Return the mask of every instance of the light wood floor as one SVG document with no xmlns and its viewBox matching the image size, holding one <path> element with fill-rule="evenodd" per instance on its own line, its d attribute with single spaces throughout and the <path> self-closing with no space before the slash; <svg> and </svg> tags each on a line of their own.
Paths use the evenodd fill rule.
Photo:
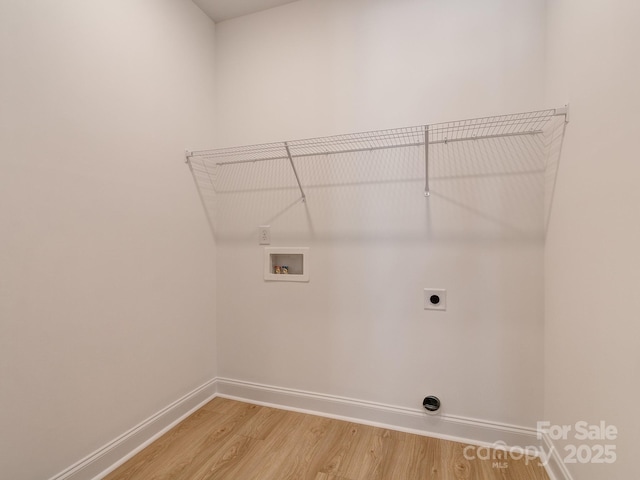
<svg viewBox="0 0 640 480">
<path fill-rule="evenodd" d="M 463 479 L 486 480 L 549 480 L 536 459 L 514 460 L 501 451 L 502 458 L 495 460 L 465 460 L 463 444 L 316 416 L 269 408 L 217 397 L 210 402 L 106 477 L 105 480 L 175 480 L 179 479 L 198 480 L 230 479 L 245 480 L 459 480 Z"/>
</svg>

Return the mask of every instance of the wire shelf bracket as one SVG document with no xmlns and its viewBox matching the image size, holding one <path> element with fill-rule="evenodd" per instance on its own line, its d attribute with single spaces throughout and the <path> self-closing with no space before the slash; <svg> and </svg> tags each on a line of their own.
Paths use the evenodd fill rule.
<svg viewBox="0 0 640 480">
<path fill-rule="evenodd" d="M 569 112 L 569 104 L 564 105 L 566 106 L 560 107 L 555 109 L 555 115 L 558 116 L 564 115 L 565 117 L 565 123 L 569 123 L 570 119 L 568 118 L 570 117 Z"/>
<path fill-rule="evenodd" d="M 300 190 L 301 194 L 301 198 L 302 202 L 306 202 L 306 196 L 301 184 L 297 171 L 294 164 L 292 155 L 289 147 L 288 142 L 284 142 L 284 144 L 289 161 L 296 179 L 296 181 Z"/>
<path fill-rule="evenodd" d="M 425 191 L 424 193 L 425 197 L 430 196 L 429 181 L 429 126 L 426 124 L 425 129 L 424 143 L 425 145 L 424 151 L 425 149 Z"/>
</svg>

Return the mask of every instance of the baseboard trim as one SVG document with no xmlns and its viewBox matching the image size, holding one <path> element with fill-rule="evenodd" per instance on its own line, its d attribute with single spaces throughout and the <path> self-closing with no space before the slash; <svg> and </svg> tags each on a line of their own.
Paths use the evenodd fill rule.
<svg viewBox="0 0 640 480">
<path fill-rule="evenodd" d="M 412 433 L 484 447 L 503 449 L 536 456 L 543 452 L 541 460 L 547 460 L 545 466 L 551 480 L 573 480 L 548 436 L 544 434 L 540 436 L 536 429 L 445 414 L 430 414 L 421 409 L 402 407 L 338 396 L 261 384 L 226 378 L 215 378 L 195 389 L 80 461 L 54 476 L 48 480 L 99 480 L 114 470 L 216 396 L 268 406 Z"/>
<path fill-rule="evenodd" d="M 545 467 L 550 478 L 550 480 L 573 480 L 573 478 L 562 459 L 558 450 L 549 436 L 545 431 L 542 435 L 544 453 L 546 462 Z"/>
<path fill-rule="evenodd" d="M 216 380 L 213 379 L 190 392 L 145 420 L 122 435 L 51 478 L 50 480 L 82 480 L 102 478 L 154 441 L 196 410 L 216 396 Z"/>
<path fill-rule="evenodd" d="M 329 417 L 444 439 L 485 447 L 512 449 L 519 451 L 523 449 L 529 454 L 538 455 L 543 442 L 537 437 L 535 429 L 444 414 L 431 415 L 424 410 L 401 407 L 337 396 L 272 386 L 226 378 L 217 378 L 217 396 L 247 401 L 258 404 Z"/>
</svg>

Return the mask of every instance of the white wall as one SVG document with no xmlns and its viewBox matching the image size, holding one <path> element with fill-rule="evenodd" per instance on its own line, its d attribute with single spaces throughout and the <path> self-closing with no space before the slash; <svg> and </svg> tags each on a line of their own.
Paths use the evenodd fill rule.
<svg viewBox="0 0 640 480">
<path fill-rule="evenodd" d="M 450 147 L 434 165 L 433 195 L 427 202 L 422 194 L 422 160 L 381 154 L 364 166 L 359 158 L 298 164 L 304 181 L 310 185 L 307 204 L 293 204 L 298 196 L 286 165 L 231 167 L 216 172 L 221 206 L 218 222 L 218 299 L 219 376 L 415 408 L 426 394 L 440 395 L 446 413 L 530 426 L 542 417 L 543 293 L 543 174 L 484 176 L 497 161 L 517 170 L 532 160 L 524 144 L 507 143 Z M 538 109 L 543 106 L 545 5 L 543 1 L 377 1 L 302 1 L 216 25 L 216 78 L 219 146 L 291 139 Z M 262 250 L 257 244 L 257 225 L 270 222 L 274 246 L 311 246 L 311 280 L 309 284 L 272 284 L 262 281 Z M 448 288 L 449 308 L 446 313 L 425 312 L 422 307 L 423 287 Z"/>
<path fill-rule="evenodd" d="M 545 418 L 554 424 L 573 425 L 578 421 L 596 423 L 602 420 L 619 428 L 619 439 L 594 444 L 614 444 L 617 449 L 617 461 L 614 465 L 582 464 L 567 465 L 575 479 L 638 478 L 637 447 L 640 443 L 640 417 L 638 410 L 640 351 L 638 347 L 640 300 L 637 289 L 640 284 L 640 209 L 640 192 L 637 183 L 640 173 L 637 142 L 640 104 L 640 34 L 637 27 L 640 7 L 637 2 L 626 0 L 583 2 L 576 0 L 549 1 L 547 102 L 570 102 L 572 111 L 559 168 L 545 256 L 546 319 L 545 324 Z M 562 454 L 564 446 L 583 444 L 570 434 L 566 442 L 556 442 Z"/>
<path fill-rule="evenodd" d="M 218 24 L 218 73 L 216 85 L 221 128 L 220 145 L 232 145 L 290 138 L 302 138 L 350 132 L 355 128 L 370 130 L 541 108 L 542 94 L 541 76 L 544 66 L 544 1 L 536 0 L 474 2 L 470 0 L 438 1 L 408 0 L 370 0 L 324 1 L 302 0 L 285 6 Z"/>
<path fill-rule="evenodd" d="M 2 223 L 0 239 L 0 468 L 3 479 L 43 479 L 54 475 L 196 387 L 215 376 L 215 249 L 188 169 L 182 160 L 185 147 L 213 142 L 214 25 L 193 3 L 168 0 L 38 1 L 5 1 L 0 3 L 0 209 Z"/>
</svg>

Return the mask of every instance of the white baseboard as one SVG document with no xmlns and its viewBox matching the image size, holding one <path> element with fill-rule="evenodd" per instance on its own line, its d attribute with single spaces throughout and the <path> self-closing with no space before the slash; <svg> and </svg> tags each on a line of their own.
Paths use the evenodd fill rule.
<svg viewBox="0 0 640 480">
<path fill-rule="evenodd" d="M 543 449 L 545 453 L 546 467 L 547 472 L 551 480 L 574 480 L 567 468 L 553 442 L 546 432 L 542 432 L 543 442 Z"/>
<path fill-rule="evenodd" d="M 501 446 L 521 448 L 533 453 L 537 452 L 542 446 L 542 441 L 537 438 L 535 429 L 443 414 L 428 414 L 426 410 L 401 407 L 330 395 L 271 386 L 225 378 L 217 378 L 217 396 L 247 401 L 264 405 L 377 426 L 485 447 Z"/>
<path fill-rule="evenodd" d="M 98 479 L 103 477 L 147 446 L 163 434 L 214 397 L 216 392 L 216 383 L 215 379 L 202 385 L 145 420 L 119 437 L 53 477 L 49 480 L 81 480 Z"/>
<path fill-rule="evenodd" d="M 349 421 L 460 442 L 483 447 L 510 449 L 535 455 L 541 451 L 550 453 L 546 467 L 551 480 L 572 480 L 558 454 L 548 438 L 539 439 L 535 429 L 444 414 L 430 414 L 419 408 L 408 408 L 325 394 L 272 386 L 225 378 L 216 378 L 199 387 L 155 414 L 108 444 L 48 480 L 98 480 L 125 462 L 182 420 L 216 396 Z"/>
</svg>

